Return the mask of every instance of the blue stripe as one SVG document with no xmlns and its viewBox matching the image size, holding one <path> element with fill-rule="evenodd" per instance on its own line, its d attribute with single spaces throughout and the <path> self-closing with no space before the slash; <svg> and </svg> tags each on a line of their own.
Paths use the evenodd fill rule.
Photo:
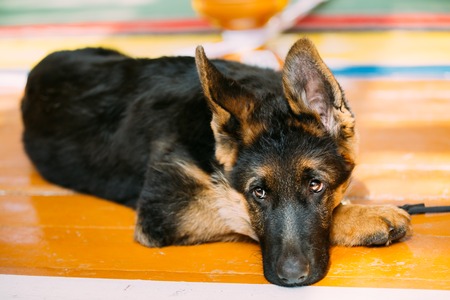
<svg viewBox="0 0 450 300">
<path fill-rule="evenodd" d="M 334 67 L 330 66 L 332 72 L 339 77 L 355 77 L 366 78 L 389 77 L 413 78 L 450 79 L 450 66 L 443 65 L 443 66 L 436 65 L 428 66 L 391 66 L 369 65 L 359 65 L 357 66 Z M 0 68 L 0 75 L 4 76 L 13 75 L 27 77 L 29 70 L 24 68 Z"/>
<path fill-rule="evenodd" d="M 368 65 L 360 65 L 358 66 L 352 66 L 331 68 L 333 73 L 337 76 L 344 77 L 365 77 L 363 78 L 372 77 L 396 77 L 394 76 L 404 77 L 436 78 L 450 79 L 450 66 L 390 66 Z"/>
</svg>

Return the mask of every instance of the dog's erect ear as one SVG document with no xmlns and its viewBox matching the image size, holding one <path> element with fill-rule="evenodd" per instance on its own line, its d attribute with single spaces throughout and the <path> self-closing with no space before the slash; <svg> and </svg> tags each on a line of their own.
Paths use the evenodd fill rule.
<svg viewBox="0 0 450 300">
<path fill-rule="evenodd" d="M 239 120 L 245 119 L 251 111 L 253 107 L 253 101 L 250 101 L 253 97 L 251 93 L 244 88 L 236 81 L 223 75 L 209 60 L 206 56 L 202 46 L 198 46 L 196 50 L 196 64 L 202 86 L 206 97 L 210 106 L 214 113 L 221 117 L 224 113 L 228 117 L 229 113 Z"/>
<path fill-rule="evenodd" d="M 288 52 L 283 70 L 283 87 L 290 107 L 295 114 L 308 113 L 314 114 L 322 123 L 330 134 L 337 139 L 340 147 L 341 153 L 351 161 L 355 159 L 355 144 L 354 117 L 349 107 L 342 90 L 332 73 L 324 63 L 314 45 L 310 40 L 303 38 L 296 42 Z"/>
<path fill-rule="evenodd" d="M 250 121 L 255 104 L 253 94 L 242 86 L 236 81 L 223 75 L 208 59 L 205 54 L 203 47 L 198 46 L 196 50 L 196 63 L 199 76 L 204 93 L 213 114 L 211 125 L 216 141 L 216 157 L 220 163 L 224 165 L 225 169 L 230 170 L 234 164 L 236 159 L 239 140 L 249 144 L 258 133 L 258 126 Z"/>
</svg>

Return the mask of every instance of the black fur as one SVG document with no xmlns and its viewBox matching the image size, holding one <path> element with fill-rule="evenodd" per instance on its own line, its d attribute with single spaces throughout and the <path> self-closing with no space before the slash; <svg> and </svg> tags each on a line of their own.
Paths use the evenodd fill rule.
<svg viewBox="0 0 450 300">
<path fill-rule="evenodd" d="M 190 57 L 171 57 L 155 59 L 134 59 L 109 49 L 87 48 L 82 50 L 56 52 L 43 59 L 30 73 L 22 105 L 23 118 L 25 129 L 23 138 L 26 151 L 40 172 L 47 180 L 72 189 L 129 205 L 135 206 L 145 180 L 148 163 L 171 160 L 171 156 L 186 157 L 194 162 L 207 172 L 212 172 L 214 161 L 214 140 L 210 126 L 211 113 L 206 103 L 198 77 L 194 59 Z M 271 81 L 279 82 L 278 75 L 262 70 L 267 77 L 261 78 L 261 70 L 223 61 L 216 61 L 217 66 L 224 72 L 253 87 L 264 85 L 274 86 Z"/>
</svg>

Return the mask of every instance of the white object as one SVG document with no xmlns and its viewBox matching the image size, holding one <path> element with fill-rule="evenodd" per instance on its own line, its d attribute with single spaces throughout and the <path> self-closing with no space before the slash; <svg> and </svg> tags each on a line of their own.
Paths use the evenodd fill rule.
<svg viewBox="0 0 450 300">
<path fill-rule="evenodd" d="M 295 24 L 297 20 L 305 16 L 314 8 L 318 5 L 328 0 L 297 0 L 297 1 L 287 6 L 286 9 L 271 18 L 264 27 L 250 30 L 223 30 L 222 35 L 223 41 L 215 43 L 208 43 L 203 45 L 203 46 L 208 57 L 212 58 L 216 58 L 235 53 L 242 53 L 254 50 L 266 44 L 271 39 L 275 37 L 285 30 L 289 29 Z M 177 52 L 176 55 L 183 55 L 194 56 L 195 49 L 189 48 Z"/>
</svg>

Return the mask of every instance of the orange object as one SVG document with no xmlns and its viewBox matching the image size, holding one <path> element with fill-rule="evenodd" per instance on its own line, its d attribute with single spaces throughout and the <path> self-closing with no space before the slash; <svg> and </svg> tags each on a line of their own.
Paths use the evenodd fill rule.
<svg viewBox="0 0 450 300">
<path fill-rule="evenodd" d="M 213 24 L 225 30 L 244 30 L 260 28 L 264 26 L 272 16 L 283 10 L 289 1 L 287 0 L 192 0 L 192 6 L 198 13 L 208 19 Z"/>
</svg>

